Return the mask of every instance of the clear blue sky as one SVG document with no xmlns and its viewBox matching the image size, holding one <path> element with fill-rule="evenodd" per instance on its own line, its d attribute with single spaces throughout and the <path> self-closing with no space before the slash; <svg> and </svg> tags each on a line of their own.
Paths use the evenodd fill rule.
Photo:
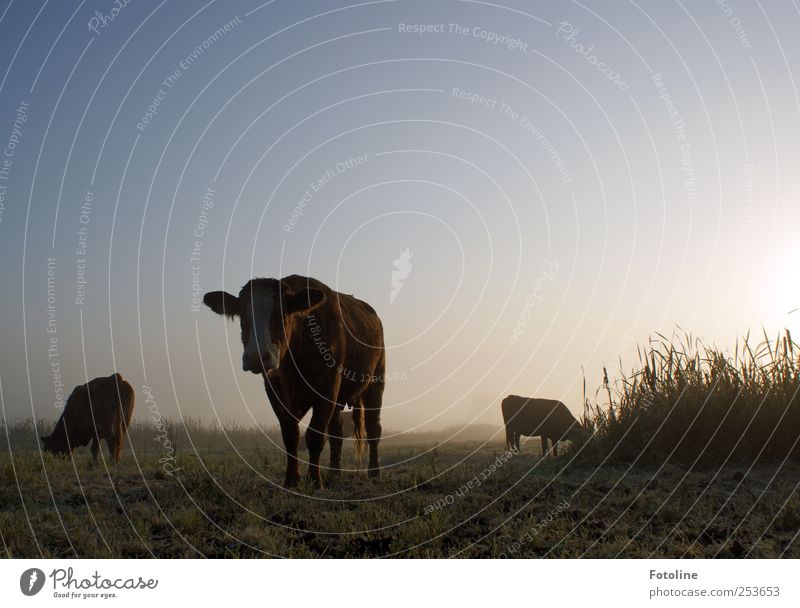
<svg viewBox="0 0 800 608">
<path fill-rule="evenodd" d="M 149 418 L 141 387 L 149 386 L 162 415 L 274 424 L 260 380 L 241 371 L 238 327 L 193 304 L 193 294 L 221 288 L 235 292 L 251 277 L 305 273 L 374 304 L 386 326 L 390 380 L 384 404 L 385 428 L 435 428 L 470 422 L 500 423 L 499 400 L 509 393 L 559 398 L 580 412 L 582 367 L 592 388 L 599 383 L 602 363 L 632 365 L 636 344 L 657 331 L 670 334 L 676 326 L 724 346 L 751 328 L 797 328 L 800 205 L 800 98 L 800 15 L 794 2 L 480 2 L 476 1 L 290 2 L 38 2 L 0 2 L 0 245 L 2 289 L 0 376 L 6 418 L 58 415 L 55 372 L 68 390 L 88 378 L 120 370 L 140 393 L 136 419 Z M 398 290 L 392 301 L 392 274 L 403 250 L 411 254 Z"/>
</svg>

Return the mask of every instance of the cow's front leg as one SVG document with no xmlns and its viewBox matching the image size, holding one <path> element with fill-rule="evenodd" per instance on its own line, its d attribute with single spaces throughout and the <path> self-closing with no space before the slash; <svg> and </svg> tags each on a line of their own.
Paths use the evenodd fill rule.
<svg viewBox="0 0 800 608">
<path fill-rule="evenodd" d="M 330 443 L 330 468 L 332 476 L 339 476 L 341 473 L 341 457 L 343 441 L 343 424 L 341 408 L 337 406 L 334 410 L 328 425 L 328 435 Z"/>
<path fill-rule="evenodd" d="M 298 421 L 295 419 L 280 419 L 281 432 L 285 450 L 287 455 L 287 465 L 284 483 L 284 487 L 289 488 L 294 486 L 298 483 L 300 476 L 300 470 L 298 457 L 298 453 L 300 434 Z"/>
<path fill-rule="evenodd" d="M 272 377 L 264 375 L 265 388 L 269 401 L 279 422 L 287 460 L 286 472 L 284 482 L 284 487 L 289 488 L 298 484 L 300 477 L 300 469 L 298 455 L 300 437 L 299 422 L 308 409 L 299 407 L 294 395 L 286 390 L 286 386 L 280 376 Z"/>
<path fill-rule="evenodd" d="M 309 456 L 309 463 L 308 476 L 311 482 L 321 489 L 323 486 L 321 477 L 320 464 L 321 453 L 324 447 L 328 429 L 328 425 L 333 414 L 336 404 L 330 401 L 315 404 L 312 409 L 312 417 L 306 433 L 306 440 Z"/>
</svg>

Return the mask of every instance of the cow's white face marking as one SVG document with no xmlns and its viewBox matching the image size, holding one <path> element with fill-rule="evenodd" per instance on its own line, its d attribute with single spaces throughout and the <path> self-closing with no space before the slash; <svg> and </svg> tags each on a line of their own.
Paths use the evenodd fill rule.
<svg viewBox="0 0 800 608">
<path fill-rule="evenodd" d="M 271 321 L 276 304 L 276 295 L 273 289 L 253 289 L 250 293 L 250 301 L 243 303 L 247 306 L 250 317 L 250 328 L 244 350 L 243 359 L 243 370 L 255 373 L 277 368 L 280 354 L 278 345 L 274 343 L 270 330 Z"/>
</svg>

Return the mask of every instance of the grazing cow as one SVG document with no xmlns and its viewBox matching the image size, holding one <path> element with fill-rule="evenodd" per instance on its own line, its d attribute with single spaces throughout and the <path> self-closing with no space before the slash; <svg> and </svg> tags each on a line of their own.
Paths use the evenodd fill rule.
<svg viewBox="0 0 800 608">
<path fill-rule="evenodd" d="M 380 411 L 384 386 L 385 356 L 382 324 L 375 310 L 368 304 L 350 295 L 338 293 L 316 279 L 294 275 L 279 279 L 252 278 L 241 290 L 238 297 L 222 291 L 205 293 L 203 302 L 213 311 L 231 318 L 239 316 L 243 346 L 242 369 L 263 376 L 266 392 L 280 425 L 287 457 L 287 466 L 284 485 L 289 488 L 297 483 L 300 475 L 298 458 L 299 422 L 311 408 L 312 415 L 305 437 L 309 455 L 308 477 L 321 489 L 320 456 L 327 438 L 331 438 L 330 469 L 337 475 L 341 467 L 342 417 L 339 409 L 346 404 L 352 405 L 356 448 L 361 454 L 365 432 L 369 449 L 369 472 L 372 477 L 379 474 L 378 446 L 381 434 Z"/>
<path fill-rule="evenodd" d="M 97 461 L 100 441 L 105 439 L 110 453 L 115 462 L 119 462 L 122 447 L 132 415 L 135 399 L 133 387 L 117 373 L 107 377 L 95 378 L 86 384 L 77 386 L 70 395 L 65 405 L 64 410 L 51 435 L 40 437 L 45 450 L 57 454 L 71 454 L 74 449 L 86 445 L 92 440 L 91 448 L 93 459 Z"/>
<path fill-rule="evenodd" d="M 501 407 L 506 430 L 506 438 L 507 448 L 519 451 L 520 447 L 519 443 L 521 435 L 542 437 L 542 456 L 548 454 L 548 439 L 552 441 L 554 455 L 557 456 L 557 442 L 563 439 L 574 440 L 582 434 L 583 428 L 563 403 L 556 400 L 547 399 L 527 398 L 514 395 L 510 395 L 502 401 Z"/>
</svg>

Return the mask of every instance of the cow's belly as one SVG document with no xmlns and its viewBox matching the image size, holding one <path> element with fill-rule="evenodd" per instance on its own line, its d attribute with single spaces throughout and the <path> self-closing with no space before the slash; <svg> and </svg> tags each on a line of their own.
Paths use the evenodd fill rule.
<svg viewBox="0 0 800 608">
<path fill-rule="evenodd" d="M 343 379 L 341 384 L 339 396 L 337 401 L 342 404 L 352 404 L 364 393 L 371 383 L 370 381 L 361 381 L 347 380 Z"/>
<path fill-rule="evenodd" d="M 517 432 L 523 435 L 528 436 L 541 436 L 546 428 L 546 424 L 542 421 L 535 423 L 523 423 L 517 427 Z"/>
</svg>

